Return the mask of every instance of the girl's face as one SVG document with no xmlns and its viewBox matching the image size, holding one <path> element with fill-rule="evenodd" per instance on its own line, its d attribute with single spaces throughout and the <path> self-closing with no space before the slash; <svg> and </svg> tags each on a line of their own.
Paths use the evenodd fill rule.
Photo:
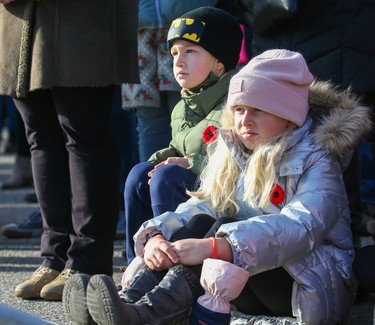
<svg viewBox="0 0 375 325">
<path fill-rule="evenodd" d="M 249 106 L 239 105 L 233 108 L 234 121 L 235 131 L 244 145 L 247 149 L 254 150 L 261 144 L 281 134 L 289 127 L 295 127 L 294 123 L 277 116 Z"/>
<path fill-rule="evenodd" d="M 201 46 L 193 44 L 184 40 L 177 40 L 174 41 L 170 51 L 173 58 L 173 69 L 175 78 L 181 87 L 190 89 L 197 86 L 207 79 L 208 75 L 212 71 L 217 75 L 219 75 L 220 71 L 224 69 L 224 65 L 222 63 L 218 62 L 216 58 L 203 48 Z"/>
</svg>

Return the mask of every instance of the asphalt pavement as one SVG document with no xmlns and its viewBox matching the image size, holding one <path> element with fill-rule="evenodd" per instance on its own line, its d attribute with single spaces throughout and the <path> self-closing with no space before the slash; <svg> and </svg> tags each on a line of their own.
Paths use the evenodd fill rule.
<svg viewBox="0 0 375 325">
<path fill-rule="evenodd" d="M 8 239 L 0 234 L 0 302 L 8 307 L 19 310 L 53 323 L 61 325 L 68 325 L 69 323 L 64 314 L 62 303 L 58 302 L 42 300 L 25 300 L 15 297 L 14 292 L 15 287 L 20 283 L 29 278 L 32 274 L 41 264 L 40 251 L 40 238 L 14 239 Z M 8 223 L 17 223 L 21 221 L 38 206 L 37 204 L 27 203 L 24 196 L 33 192 L 33 187 L 28 188 L 13 190 L 4 190 L 0 189 L 0 227 Z M 119 283 L 121 276 L 120 267 L 125 265 L 124 257 L 122 259 L 121 251 L 125 246 L 125 240 L 115 241 L 114 268 L 114 280 Z M 6 179 L 11 173 L 14 160 L 14 155 L 0 155 L 0 182 Z M 0 325 L 4 325 L 1 315 L 3 311 L 0 307 Z M 31 316 L 29 324 L 31 324 L 32 317 Z"/>
<path fill-rule="evenodd" d="M 25 300 L 15 297 L 14 290 L 17 285 L 26 279 L 28 279 L 41 263 L 40 252 L 40 238 L 16 239 L 8 239 L 0 234 L 0 302 L 13 310 L 20 310 L 25 313 L 26 317 L 30 314 L 30 320 L 29 324 L 38 324 L 32 316 L 40 318 L 48 322 L 61 325 L 68 325 L 69 323 L 64 314 L 63 307 L 61 302 L 46 301 L 41 299 L 37 300 Z M 38 206 L 25 201 L 25 196 L 33 192 L 33 187 L 14 190 L 4 190 L 0 189 L 0 227 L 5 224 L 13 222 L 17 223 L 21 221 Z M 353 325 L 375 325 L 375 295 L 373 295 L 366 301 L 361 303 L 357 303 L 352 307 L 348 324 Z M 115 241 L 114 270 L 114 280 L 119 283 L 121 276 L 120 267 L 124 266 L 124 260 L 121 255 L 121 251 L 125 246 L 125 241 Z M 0 155 L 0 182 L 6 179 L 11 173 L 14 160 L 14 155 Z M 0 325 L 5 325 L 1 317 L 5 310 L 0 308 Z M 368 238 L 363 238 L 365 243 Z"/>
</svg>

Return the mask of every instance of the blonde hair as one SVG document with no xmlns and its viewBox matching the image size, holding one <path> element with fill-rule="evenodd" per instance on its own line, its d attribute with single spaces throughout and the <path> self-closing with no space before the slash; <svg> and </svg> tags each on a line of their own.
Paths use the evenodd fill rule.
<svg viewBox="0 0 375 325">
<path fill-rule="evenodd" d="M 238 210 L 238 206 L 236 203 L 236 188 L 239 178 L 242 173 L 241 169 L 235 157 L 235 152 L 238 157 L 242 157 L 247 160 L 243 167 L 244 181 L 244 191 L 242 199 L 250 204 L 259 208 L 264 208 L 269 204 L 271 192 L 278 180 L 278 174 L 276 169 L 280 164 L 283 154 L 286 148 L 286 140 L 288 136 L 295 128 L 288 128 L 285 132 L 261 145 L 250 154 L 235 134 L 234 142 L 231 151 L 219 134 L 218 140 L 207 147 L 207 157 L 204 168 L 200 176 L 200 185 L 196 192 L 189 192 L 189 194 L 211 204 L 217 212 L 225 213 L 228 216 L 235 216 Z M 229 109 L 225 108 L 223 111 L 222 122 L 223 127 L 229 128 L 233 129 L 234 123 L 233 115 Z"/>
</svg>

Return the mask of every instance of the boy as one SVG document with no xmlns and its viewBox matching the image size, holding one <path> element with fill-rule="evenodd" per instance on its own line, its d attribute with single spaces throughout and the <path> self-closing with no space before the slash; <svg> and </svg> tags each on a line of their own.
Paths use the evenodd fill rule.
<svg viewBox="0 0 375 325">
<path fill-rule="evenodd" d="M 201 7 L 185 14 L 173 22 L 168 33 L 168 45 L 173 61 L 174 74 L 177 81 L 182 88 L 181 95 L 182 99 L 175 107 L 171 115 L 172 140 L 168 148 L 162 149 L 153 154 L 148 162 L 143 162 L 136 165 L 129 174 L 126 181 L 124 195 L 126 222 L 126 250 L 128 265 L 135 258 L 133 236 L 144 222 L 167 211 L 174 211 L 178 205 L 188 199 L 186 190 L 192 190 L 196 184 L 197 175 L 199 175 L 206 145 L 211 139 L 209 135 L 214 134 L 216 129 L 220 126 L 221 106 L 226 96 L 230 79 L 237 70 L 235 68 L 238 62 L 242 39 L 242 33 L 238 21 L 225 11 L 211 7 Z"/>
</svg>

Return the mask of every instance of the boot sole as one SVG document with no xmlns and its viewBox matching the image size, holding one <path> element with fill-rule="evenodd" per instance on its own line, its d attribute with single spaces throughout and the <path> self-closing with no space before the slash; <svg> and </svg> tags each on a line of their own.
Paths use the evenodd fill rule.
<svg viewBox="0 0 375 325">
<path fill-rule="evenodd" d="M 122 310 L 126 304 L 120 298 L 117 289 L 114 284 L 112 279 L 108 276 L 104 275 L 94 275 L 88 284 L 86 298 L 87 296 L 87 305 L 90 313 L 95 322 L 101 325 L 114 325 L 129 324 L 136 325 L 138 322 L 122 322 Z"/>
<path fill-rule="evenodd" d="M 15 296 L 19 298 L 30 300 L 35 299 L 41 299 L 39 291 L 37 294 L 34 292 L 27 292 L 15 289 Z"/>
<path fill-rule="evenodd" d="M 40 296 L 42 299 L 52 301 L 62 301 L 62 293 L 58 292 L 54 293 L 55 292 L 45 292 L 41 291 Z"/>
<path fill-rule="evenodd" d="M 89 313 L 87 306 L 86 300 L 86 296 L 87 286 L 90 280 L 90 276 L 86 274 L 76 274 L 71 277 L 64 286 L 62 299 L 64 311 L 71 325 L 92 325 L 96 324 Z"/>
</svg>

